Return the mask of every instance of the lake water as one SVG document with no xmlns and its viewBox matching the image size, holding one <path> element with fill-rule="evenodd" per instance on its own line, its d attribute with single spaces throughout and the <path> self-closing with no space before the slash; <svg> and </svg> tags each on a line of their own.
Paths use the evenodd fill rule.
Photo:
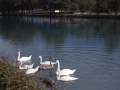
<svg viewBox="0 0 120 90">
<path fill-rule="evenodd" d="M 55 18 L 31 17 L 14 17 L 16 16 L 9 17 L 5 16 L 7 17 L 0 17 L 0 55 L 6 56 L 9 60 L 12 65 L 14 63 L 13 58 L 17 58 L 17 50 L 20 49 L 21 51 L 21 56 L 28 56 L 32 54 L 32 60 L 31 58 L 32 63 L 35 63 L 34 67 L 35 67 L 40 64 L 39 63 L 39 59 L 37 58 L 40 54 L 43 58 L 43 61 L 48 60 L 50 56 L 54 57 L 54 61 L 58 60 L 60 61 L 61 69 L 68 68 L 73 69 L 77 69 L 73 76 L 80 78 L 76 81 L 72 82 L 57 82 L 56 76 L 55 72 L 57 68 L 57 65 L 54 67 L 51 74 L 49 70 L 41 71 L 36 75 L 40 75 L 43 77 L 51 77 L 57 84 L 57 90 L 120 90 L 120 35 L 120 20 L 108 19 L 81 19 L 76 18 L 72 19 L 68 18 Z M 49 86 L 47 89 L 49 90 Z"/>
</svg>

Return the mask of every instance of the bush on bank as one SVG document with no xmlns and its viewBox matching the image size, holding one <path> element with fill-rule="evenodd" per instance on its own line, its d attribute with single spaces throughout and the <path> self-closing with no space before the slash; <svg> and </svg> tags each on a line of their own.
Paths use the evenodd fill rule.
<svg viewBox="0 0 120 90">
<path fill-rule="evenodd" d="M 14 67 L 9 64 L 5 58 L 0 56 L 0 90 L 43 90 L 45 89 L 45 85 L 43 83 L 39 82 L 35 83 L 37 82 L 33 82 L 32 78 L 30 76 L 26 76 L 24 73 L 20 72 L 17 71 Z"/>
</svg>

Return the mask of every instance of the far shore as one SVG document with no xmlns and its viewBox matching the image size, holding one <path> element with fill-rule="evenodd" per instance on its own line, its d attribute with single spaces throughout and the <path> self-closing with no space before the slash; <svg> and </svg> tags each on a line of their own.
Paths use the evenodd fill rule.
<svg viewBox="0 0 120 90">
<path fill-rule="evenodd" d="M 116 19 L 120 19 L 120 13 L 115 14 L 117 13 L 57 13 L 53 12 L 55 13 L 51 12 L 52 13 L 48 12 L 43 12 L 41 13 L 14 13 L 0 14 L 0 16 L 32 16 L 45 17 L 62 17 L 75 18 L 109 18 L 107 19 L 111 18 Z"/>
</svg>

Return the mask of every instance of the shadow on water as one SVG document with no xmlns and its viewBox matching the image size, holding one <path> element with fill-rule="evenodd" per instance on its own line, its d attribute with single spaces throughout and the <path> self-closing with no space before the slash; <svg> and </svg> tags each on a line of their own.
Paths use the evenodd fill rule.
<svg viewBox="0 0 120 90">
<path fill-rule="evenodd" d="M 74 37 L 78 37 L 81 38 L 85 37 L 88 40 L 95 38 L 99 38 L 105 41 L 106 49 L 109 53 L 113 53 L 112 52 L 119 43 L 120 33 L 120 26 L 119 28 L 120 21 L 118 20 L 110 19 L 112 20 L 100 19 L 77 19 L 59 18 L 49 18 L 31 17 L 9 17 L 5 16 L 7 17 L 1 17 L 0 20 L 0 30 L 1 36 L 2 36 L 6 39 L 13 39 L 14 44 L 15 43 L 18 43 L 23 41 L 29 43 L 27 42 L 31 42 L 34 38 L 36 36 L 41 36 L 41 38 L 46 39 L 46 43 L 48 43 L 52 42 L 55 44 L 59 44 L 64 43 L 65 38 L 69 36 L 70 35 Z"/>
</svg>

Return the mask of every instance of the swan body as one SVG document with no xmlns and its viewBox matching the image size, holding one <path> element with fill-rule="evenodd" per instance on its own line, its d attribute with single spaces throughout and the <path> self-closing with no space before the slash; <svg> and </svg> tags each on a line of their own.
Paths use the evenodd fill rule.
<svg viewBox="0 0 120 90">
<path fill-rule="evenodd" d="M 19 69 L 24 70 L 22 69 L 27 69 L 27 67 L 26 66 L 22 66 L 22 62 L 20 62 L 20 64 Z"/>
<path fill-rule="evenodd" d="M 79 79 L 77 77 L 65 76 L 60 77 L 60 75 L 58 75 L 57 78 L 57 80 L 64 81 L 73 81 Z"/>
<path fill-rule="evenodd" d="M 30 65 L 22 65 L 22 61 L 19 67 L 19 69 L 29 69 L 33 67 L 34 63 Z"/>
<path fill-rule="evenodd" d="M 57 75 L 68 75 L 73 74 L 76 70 L 75 68 L 74 70 L 68 69 L 64 69 L 60 70 L 60 65 L 59 60 L 56 60 L 57 65 L 58 63 L 58 68 L 56 72 Z"/>
<path fill-rule="evenodd" d="M 42 64 L 39 66 L 40 70 L 51 69 L 54 67 L 54 64 L 52 64 L 51 59 L 50 57 L 49 61 L 50 59 L 50 65 L 48 64 L 49 65 L 45 64 L 46 65 Z"/>
<path fill-rule="evenodd" d="M 40 58 L 40 64 L 45 65 L 50 65 L 50 61 L 46 61 L 42 62 L 42 56 L 37 57 Z M 56 62 L 51 62 L 51 64 L 56 64 Z M 52 59 L 51 56 L 50 59 Z"/>
<path fill-rule="evenodd" d="M 33 68 L 34 64 L 34 63 L 30 65 L 24 65 L 28 68 L 27 69 Z"/>
<path fill-rule="evenodd" d="M 31 55 L 27 57 L 21 57 L 20 59 L 20 49 L 18 49 L 18 61 L 21 62 L 26 62 L 30 60 L 32 56 L 33 55 Z"/>
<path fill-rule="evenodd" d="M 50 57 L 49 61 L 50 59 L 50 65 L 43 65 L 47 68 L 45 69 L 52 69 L 54 67 L 54 63 L 53 65 Z"/>
<path fill-rule="evenodd" d="M 39 66 L 38 66 L 34 69 L 32 68 L 27 70 L 26 73 L 27 74 L 32 74 L 36 73 L 39 69 Z"/>
<path fill-rule="evenodd" d="M 72 70 L 68 69 L 64 69 L 62 70 L 61 71 L 59 70 L 56 71 L 57 76 L 58 74 L 61 75 L 68 75 L 73 74 L 76 70 L 77 69 Z"/>
<path fill-rule="evenodd" d="M 46 70 L 47 69 L 44 65 L 40 65 L 39 68 L 41 70 Z"/>
</svg>

